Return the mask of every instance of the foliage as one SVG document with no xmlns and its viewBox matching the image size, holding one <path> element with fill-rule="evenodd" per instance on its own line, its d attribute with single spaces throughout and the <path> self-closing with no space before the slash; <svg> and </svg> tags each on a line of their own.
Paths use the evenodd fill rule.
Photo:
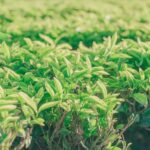
<svg viewBox="0 0 150 150">
<path fill-rule="evenodd" d="M 118 37 L 119 41 L 123 39 L 130 39 L 137 40 L 137 37 L 141 38 L 144 41 L 150 41 L 150 18 L 149 16 L 150 12 L 149 8 L 150 4 L 149 0 L 140 1 L 136 0 L 129 1 L 127 0 L 122 1 L 118 0 L 82 0 L 79 2 L 72 0 L 54 0 L 51 1 L 47 0 L 32 0 L 28 1 L 22 0 L 4 0 L 1 2 L 0 21 L 0 41 L 6 40 L 9 43 L 18 42 L 22 45 L 25 44 L 24 37 L 28 37 L 34 40 L 40 40 L 39 34 L 45 34 L 50 36 L 54 40 L 58 43 L 68 43 L 74 47 L 72 48 L 77 48 L 80 41 L 82 41 L 87 46 L 91 46 L 93 41 L 98 42 L 102 42 L 104 37 L 112 36 L 116 32 L 118 33 Z"/>
<path fill-rule="evenodd" d="M 105 150 L 127 150 L 129 146 L 124 140 L 123 135 L 127 128 L 135 122 L 145 127 L 149 126 L 149 112 L 150 82 L 150 54 L 149 31 L 148 27 L 149 23 L 149 19 L 144 10 L 149 7 L 138 0 L 138 5 L 135 7 L 135 0 L 129 5 L 127 2 L 102 1 L 89 2 L 89 4 L 81 9 L 86 2 L 83 0 L 79 3 L 65 0 L 63 5 L 59 0 L 53 2 L 45 1 L 33 1 L 27 2 L 22 0 L 16 1 L 5 0 L 0 2 L 2 6 L 0 13 L 0 19 L 1 25 L 0 38 L 1 42 L 0 47 L 0 147 L 5 150 L 10 149 L 21 149 L 25 148 L 34 149 L 60 149 L 70 150 L 74 149 Z M 128 10 L 139 6 L 143 11 L 138 11 L 134 19 Z M 116 11 L 104 10 L 108 7 L 113 8 L 117 7 Z M 104 5 L 101 10 L 97 5 L 101 3 Z M 122 120 L 122 114 L 126 115 L 127 119 Z M 124 11 L 129 15 L 125 18 Z M 132 20 L 133 24 L 129 26 Z M 137 12 L 134 8 L 133 12 Z M 125 7 L 126 2 L 128 7 Z"/>
</svg>

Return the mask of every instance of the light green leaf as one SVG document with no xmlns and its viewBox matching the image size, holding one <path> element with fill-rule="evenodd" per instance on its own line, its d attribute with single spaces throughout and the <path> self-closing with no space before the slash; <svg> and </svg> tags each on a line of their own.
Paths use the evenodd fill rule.
<svg viewBox="0 0 150 150">
<path fill-rule="evenodd" d="M 107 91 L 106 87 L 104 83 L 100 81 L 97 82 L 97 83 L 102 93 L 104 98 L 108 97 L 107 96 Z"/>
<path fill-rule="evenodd" d="M 84 75 L 87 75 L 88 70 L 86 69 L 83 70 L 75 71 L 73 75 L 74 75 L 74 78 L 78 79 L 81 78 L 86 76 Z"/>
<path fill-rule="evenodd" d="M 36 95 L 37 98 L 42 98 L 44 95 L 44 90 L 42 86 L 38 91 Z"/>
<path fill-rule="evenodd" d="M 86 56 L 86 62 L 88 70 L 91 72 L 92 68 L 91 62 L 88 56 Z"/>
<path fill-rule="evenodd" d="M 55 94 L 52 88 L 47 81 L 46 83 L 45 81 L 45 87 L 48 93 L 49 93 L 51 97 L 54 97 Z"/>
<path fill-rule="evenodd" d="M 65 62 L 67 66 L 67 69 L 70 76 L 73 72 L 72 65 L 70 61 L 66 58 L 64 58 Z"/>
<path fill-rule="evenodd" d="M 55 47 L 55 44 L 53 40 L 49 37 L 45 35 L 41 34 L 39 36 L 45 41 L 51 45 L 53 47 Z"/>
<path fill-rule="evenodd" d="M 27 38 L 24 38 L 24 40 L 27 44 L 29 47 L 33 47 L 33 41 L 32 43 L 31 39 Z"/>
<path fill-rule="evenodd" d="M 9 60 L 10 58 L 10 52 L 9 48 L 5 42 L 3 42 L 1 46 L 2 51 L 5 57 L 5 58 Z"/>
<path fill-rule="evenodd" d="M 37 108 L 36 103 L 32 100 L 34 99 L 31 99 L 28 95 L 23 92 L 19 92 L 18 96 L 19 95 L 20 96 L 24 103 L 25 103 L 29 106 L 36 112 L 37 112 Z"/>
<path fill-rule="evenodd" d="M 15 110 L 17 107 L 14 105 L 3 105 L 5 106 L 0 106 L 0 111 L 8 111 Z"/>
<path fill-rule="evenodd" d="M 0 107 L 2 105 L 6 105 L 17 104 L 19 102 L 16 100 L 4 100 L 6 99 L 2 100 L 0 98 Z"/>
<path fill-rule="evenodd" d="M 112 36 L 111 41 L 111 48 L 115 48 L 114 47 L 117 41 L 118 37 L 117 33 L 116 33 Z"/>
<path fill-rule="evenodd" d="M 5 93 L 3 88 L 0 86 L 0 98 L 3 97 L 4 97 Z"/>
<path fill-rule="evenodd" d="M 57 78 L 54 78 L 54 83 L 56 87 L 56 88 L 58 91 L 58 93 L 63 94 L 63 90 L 62 86 L 60 82 Z"/>
<path fill-rule="evenodd" d="M 70 110 L 70 105 L 65 102 L 62 102 L 58 105 L 66 111 L 69 112 Z"/>
<path fill-rule="evenodd" d="M 20 75 L 18 74 L 14 71 L 13 70 L 6 67 L 3 67 L 4 69 L 9 75 L 15 79 L 20 79 Z"/>
<path fill-rule="evenodd" d="M 40 118 L 36 118 L 36 119 L 30 122 L 33 124 L 34 126 L 34 124 L 42 126 L 44 126 L 44 119 Z"/>
<path fill-rule="evenodd" d="M 116 59 L 120 59 L 120 58 L 124 59 L 128 59 L 132 58 L 132 57 L 126 54 L 122 53 L 117 53 L 119 54 L 116 53 L 114 54 L 113 55 L 112 53 L 111 58 Z"/>
<path fill-rule="evenodd" d="M 80 110 L 80 112 L 88 114 L 92 114 L 95 115 L 95 112 L 91 109 L 84 109 L 84 108 Z"/>
<path fill-rule="evenodd" d="M 43 111 L 48 109 L 49 108 L 53 107 L 59 104 L 61 102 L 57 101 L 52 101 L 54 102 L 48 102 L 44 104 L 40 107 L 38 111 L 39 113 Z"/>
<path fill-rule="evenodd" d="M 146 107 L 148 104 L 148 100 L 146 95 L 142 93 L 135 93 L 133 96 L 133 97 L 136 101 L 142 105 L 144 105 Z"/>
<path fill-rule="evenodd" d="M 103 110 L 106 110 L 106 103 L 101 99 L 100 99 L 96 96 L 91 96 L 87 99 L 91 100 L 89 101 L 92 102 L 96 104 L 96 106 Z"/>
<path fill-rule="evenodd" d="M 140 68 L 139 69 L 139 73 L 141 80 L 144 80 L 145 79 L 145 75 L 143 70 Z"/>
</svg>

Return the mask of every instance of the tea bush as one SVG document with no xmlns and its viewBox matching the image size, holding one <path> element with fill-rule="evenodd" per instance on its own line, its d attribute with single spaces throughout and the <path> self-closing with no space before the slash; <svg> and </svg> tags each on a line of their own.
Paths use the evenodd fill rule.
<svg viewBox="0 0 150 150">
<path fill-rule="evenodd" d="M 2 150 L 13 149 L 48 149 L 52 150 L 57 149 L 72 150 L 76 149 L 99 150 L 125 150 L 129 149 L 130 144 L 126 143 L 124 137 L 124 133 L 133 123 L 137 123 L 141 126 L 145 127 L 149 127 L 149 107 L 150 85 L 150 66 L 149 19 L 149 0 L 146 4 L 135 0 L 130 2 L 126 1 L 122 2 L 110 0 L 105 1 L 88 1 L 83 0 L 79 2 L 65 0 L 63 3 L 59 0 L 51 2 L 46 0 L 42 1 L 37 1 L 33 0 L 29 1 L 19 1 L 1 0 L 0 25 L 0 94 L 0 146 Z M 133 19 L 133 13 L 136 13 Z M 132 8 L 132 12 L 128 11 Z M 102 5 L 101 9 L 98 8 Z"/>
</svg>

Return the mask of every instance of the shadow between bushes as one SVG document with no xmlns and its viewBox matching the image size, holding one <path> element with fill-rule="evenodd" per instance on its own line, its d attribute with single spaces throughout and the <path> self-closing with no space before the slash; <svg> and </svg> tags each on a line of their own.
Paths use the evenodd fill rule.
<svg viewBox="0 0 150 150">
<path fill-rule="evenodd" d="M 47 35 L 48 36 L 55 41 L 56 39 L 58 44 L 66 43 L 70 44 L 73 48 L 73 49 L 77 49 L 79 45 L 80 42 L 83 42 L 84 45 L 88 47 L 91 47 L 93 43 L 94 42 L 98 43 L 102 43 L 104 40 L 104 38 L 106 38 L 109 36 L 111 36 L 116 32 L 118 33 L 118 42 L 124 39 L 131 39 L 135 41 L 139 38 L 143 41 L 148 41 L 150 40 L 150 36 L 149 38 L 148 34 L 143 34 L 143 31 L 141 31 L 129 30 L 127 34 L 125 35 L 123 34 L 127 31 L 126 30 L 122 30 L 118 32 L 117 31 L 106 30 L 102 31 L 81 32 L 67 33 L 62 32 L 57 35 L 57 36 L 51 33 L 47 34 L 44 33 L 46 32 L 43 30 L 37 30 L 39 31 L 34 30 L 30 30 L 20 34 L 16 34 L 12 33 L 10 39 L 4 40 L 10 45 L 17 42 L 22 46 L 26 44 L 25 43 L 24 38 L 29 38 L 33 40 L 36 40 L 43 41 L 39 36 L 39 34 L 43 34 Z M 3 41 L 1 40 L 0 40 L 1 43 Z M 60 40 L 57 40 L 58 38 Z"/>
</svg>

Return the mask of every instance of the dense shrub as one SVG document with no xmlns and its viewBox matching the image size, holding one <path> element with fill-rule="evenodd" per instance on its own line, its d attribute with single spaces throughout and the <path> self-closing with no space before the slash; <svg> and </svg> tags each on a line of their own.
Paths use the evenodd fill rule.
<svg viewBox="0 0 150 150">
<path fill-rule="evenodd" d="M 149 74 L 149 51 L 147 48 L 148 44 L 146 45 L 142 43 L 140 49 L 137 43 L 128 41 L 124 41 L 117 45 L 115 44 L 117 39 L 115 34 L 112 39 L 108 38 L 103 44 L 93 44 L 92 48 L 87 48 L 81 43 L 78 50 L 74 51 L 69 48 L 71 48 L 68 44 L 56 45 L 51 39 L 44 35 L 40 35 L 42 39 L 46 41 L 47 44 L 37 41 L 32 41 L 29 39 L 25 39 L 26 43 L 23 48 L 16 45 L 9 48 L 5 43 L 1 43 L 1 78 L 0 82 L 1 86 L 1 104 L 0 108 L 1 112 L 1 142 L 9 146 L 13 143 L 17 136 L 21 137 L 20 146 L 29 145 L 32 131 L 35 132 L 35 138 L 41 137 L 45 139 L 48 146 L 54 149 L 66 149 L 80 147 L 95 149 L 111 149 L 113 143 L 121 140 L 122 132 L 124 129 L 125 124 L 120 124 L 114 126 L 115 121 L 114 114 L 117 113 L 118 107 L 123 100 L 130 101 L 130 103 L 135 103 L 132 98 L 145 107 L 147 107 L 148 103 L 146 93 L 149 89 L 149 84 L 148 80 Z M 119 110 L 125 112 L 123 105 Z M 43 126 L 45 123 L 45 127 L 41 130 L 39 126 Z M 143 53 L 143 57 L 141 57 L 141 53 Z M 35 129 L 33 127 L 38 124 Z"/>
<path fill-rule="evenodd" d="M 0 149 L 6 150 L 9 149 L 44 149 L 73 150 L 77 149 L 100 150 L 128 150 L 129 144 L 125 142 L 124 133 L 134 122 L 142 127 L 146 128 L 150 126 L 149 119 L 150 75 L 150 57 L 149 28 L 148 30 L 149 19 L 144 10 L 149 7 L 149 1 L 146 5 L 139 1 L 135 6 L 135 1 L 131 2 L 131 6 L 127 1 L 122 2 L 110 0 L 105 2 L 99 1 L 91 2 L 85 7 L 86 2 L 83 0 L 79 3 L 65 0 L 63 4 L 59 1 L 54 2 L 44 1 L 33 1 L 27 2 L 22 0 L 20 1 L 1 0 L 2 7 L 0 13 L 0 42 L 1 40 L 0 49 Z M 127 11 L 131 8 L 137 8 L 140 10 L 133 9 L 132 12 Z M 99 4 L 103 4 L 102 10 L 98 8 Z M 136 12 L 138 16 L 132 17 L 132 13 Z M 108 10 L 105 8 L 116 8 L 116 10 Z M 127 16 L 123 14 L 126 12 Z M 131 26 L 128 25 L 133 22 Z"/>
</svg>

